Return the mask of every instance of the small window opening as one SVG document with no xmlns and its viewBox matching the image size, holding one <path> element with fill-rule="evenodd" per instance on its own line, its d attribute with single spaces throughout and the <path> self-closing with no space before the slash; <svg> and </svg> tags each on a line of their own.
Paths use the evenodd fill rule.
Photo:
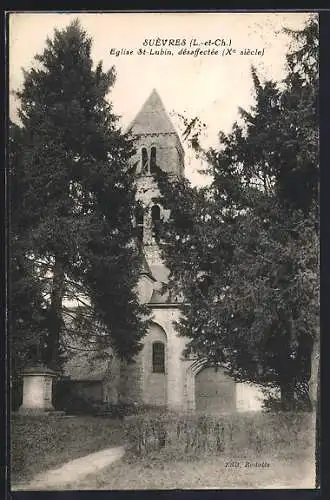
<svg viewBox="0 0 330 500">
<path fill-rule="evenodd" d="M 150 162 L 150 171 L 151 173 L 155 173 L 156 171 L 156 147 L 151 147 Z"/>
<path fill-rule="evenodd" d="M 149 168 L 148 153 L 146 148 L 142 148 L 142 173 L 148 173 Z"/>
<path fill-rule="evenodd" d="M 142 207 L 140 206 L 138 206 L 135 211 L 135 216 L 136 226 L 137 236 L 140 243 L 144 242 L 143 241 L 144 225 L 144 212 Z"/>
<path fill-rule="evenodd" d="M 154 342 L 152 345 L 152 368 L 154 373 L 165 373 L 165 346 L 163 342 Z"/>
<path fill-rule="evenodd" d="M 160 207 L 157 205 L 153 205 L 151 210 L 151 214 L 153 231 L 154 236 L 157 241 L 159 241 L 160 233 L 160 225 L 161 221 L 160 214 Z"/>
</svg>

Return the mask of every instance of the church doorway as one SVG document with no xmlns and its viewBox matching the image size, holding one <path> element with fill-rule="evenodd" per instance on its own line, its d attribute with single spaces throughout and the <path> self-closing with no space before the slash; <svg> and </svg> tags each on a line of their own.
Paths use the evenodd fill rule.
<svg viewBox="0 0 330 500">
<path fill-rule="evenodd" d="M 195 402 L 197 411 L 208 412 L 228 412 L 236 410 L 236 385 L 234 380 L 230 377 L 224 374 L 223 368 L 205 367 L 198 372 L 195 378 Z"/>
</svg>

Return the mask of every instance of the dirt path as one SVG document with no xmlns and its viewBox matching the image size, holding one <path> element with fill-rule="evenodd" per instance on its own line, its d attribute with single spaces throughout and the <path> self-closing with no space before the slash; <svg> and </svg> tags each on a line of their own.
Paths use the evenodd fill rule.
<svg viewBox="0 0 330 500">
<path fill-rule="evenodd" d="M 68 462 L 58 468 L 49 470 L 39 474 L 33 478 L 30 482 L 23 484 L 13 484 L 10 490 L 15 491 L 19 490 L 23 491 L 32 490 L 36 491 L 41 490 L 51 490 L 52 488 L 57 489 L 63 485 L 81 480 L 88 475 L 99 472 L 123 456 L 125 452 L 123 445 L 106 449 Z"/>
</svg>

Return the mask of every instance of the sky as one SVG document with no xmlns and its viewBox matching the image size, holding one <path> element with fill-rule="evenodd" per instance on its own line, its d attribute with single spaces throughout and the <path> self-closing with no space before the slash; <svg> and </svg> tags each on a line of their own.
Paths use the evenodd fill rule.
<svg viewBox="0 0 330 500">
<path fill-rule="evenodd" d="M 250 68 L 253 63 L 261 79 L 270 78 L 279 81 L 285 77 L 285 56 L 288 50 L 289 37 L 281 31 L 284 26 L 295 29 L 301 29 L 309 14 L 301 12 L 251 13 L 135 13 L 67 13 L 21 12 L 9 14 L 9 89 L 19 89 L 23 81 L 22 67 L 27 70 L 34 64 L 33 57 L 44 50 L 47 37 L 53 38 L 54 29 L 64 29 L 74 18 L 79 18 L 82 26 L 93 40 L 92 57 L 95 64 L 102 60 L 104 71 L 115 65 L 117 78 L 109 98 L 113 105 L 114 112 L 119 115 L 121 127 L 126 128 L 138 112 L 153 89 L 156 88 L 180 135 L 182 128 L 178 113 L 191 118 L 198 116 L 207 125 L 203 146 L 216 146 L 219 131 L 229 132 L 233 123 L 238 117 L 238 107 L 247 109 L 253 102 L 253 88 Z M 196 160 L 183 142 L 186 153 L 186 175 L 195 186 L 207 182 L 198 172 L 202 165 L 200 160 Z M 10 96 L 10 117 L 15 120 L 17 116 L 17 101 Z M 205 52 L 197 56 L 179 53 L 180 49 L 195 50 L 196 47 Z M 161 47 L 155 43 L 163 44 L 163 50 L 172 51 L 162 55 L 152 54 L 148 51 L 159 51 Z M 179 45 L 169 46 L 169 40 L 175 40 Z M 241 50 L 246 52 L 251 51 L 259 53 L 240 55 Z M 219 54 L 206 54 L 213 49 Z M 151 40 L 152 47 L 145 40 Z M 190 48 L 190 43 L 198 44 Z M 222 39 L 226 45 L 222 47 Z M 124 52 L 134 52 L 128 55 Z M 121 52 L 117 57 L 116 51 Z"/>
</svg>

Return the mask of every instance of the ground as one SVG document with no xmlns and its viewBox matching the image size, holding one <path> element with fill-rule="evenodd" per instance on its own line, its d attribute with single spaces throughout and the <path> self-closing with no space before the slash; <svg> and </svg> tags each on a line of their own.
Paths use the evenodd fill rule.
<svg viewBox="0 0 330 500">
<path fill-rule="evenodd" d="M 60 484 L 57 489 L 78 490 L 182 489 L 295 488 L 314 488 L 314 454 L 312 434 L 308 433 L 310 437 L 305 439 L 287 443 L 276 456 L 272 450 L 257 458 L 238 453 L 234 456 L 208 456 L 202 459 L 197 456 L 193 459 L 164 461 L 160 456 L 150 456 L 138 460 L 127 453 L 124 458 L 101 470 L 77 481 Z M 25 483 L 39 473 L 61 465 L 66 462 L 103 449 L 124 444 L 124 434 L 122 421 L 99 417 L 25 418 L 13 418 L 12 429 L 12 471 L 11 484 Z M 246 462 L 255 463 L 256 459 L 259 465 L 263 463 L 267 466 L 257 465 L 246 467 Z"/>
<path fill-rule="evenodd" d="M 239 461 L 241 467 L 225 467 L 227 459 L 215 457 L 191 462 L 177 461 L 177 462 L 153 464 L 149 462 L 129 464 L 125 463 L 125 459 L 116 463 L 94 476 L 88 476 L 82 481 L 67 485 L 66 489 L 116 490 L 121 489 L 204 489 L 293 488 L 314 488 L 314 469 L 312 461 L 302 459 L 297 464 L 297 456 L 290 459 L 263 457 L 271 465 L 267 468 L 245 467 L 245 459 Z"/>
</svg>

